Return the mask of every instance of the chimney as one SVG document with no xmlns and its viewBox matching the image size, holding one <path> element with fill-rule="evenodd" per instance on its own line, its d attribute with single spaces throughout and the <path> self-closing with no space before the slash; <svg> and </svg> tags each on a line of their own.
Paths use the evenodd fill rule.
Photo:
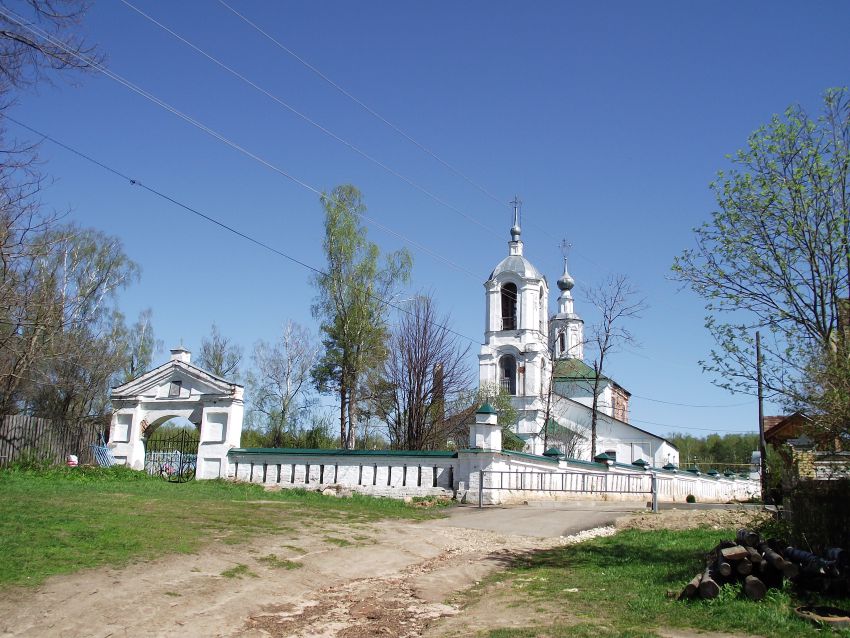
<svg viewBox="0 0 850 638">
<path fill-rule="evenodd" d="M 171 354 L 170 360 L 175 361 L 179 361 L 185 363 L 190 363 L 191 357 L 191 352 L 183 347 L 179 346 L 177 348 L 169 350 Z"/>
</svg>

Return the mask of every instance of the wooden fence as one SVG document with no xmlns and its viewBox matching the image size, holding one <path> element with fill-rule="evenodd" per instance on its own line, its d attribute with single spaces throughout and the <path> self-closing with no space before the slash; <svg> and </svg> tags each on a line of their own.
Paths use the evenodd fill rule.
<svg viewBox="0 0 850 638">
<path fill-rule="evenodd" d="M 0 466 L 23 460 L 35 460 L 57 465 L 65 463 L 67 455 L 72 454 L 77 456 L 81 464 L 96 463 L 90 445 L 97 442 L 98 428 L 96 424 L 57 426 L 47 419 L 20 415 L 0 417 Z"/>
</svg>

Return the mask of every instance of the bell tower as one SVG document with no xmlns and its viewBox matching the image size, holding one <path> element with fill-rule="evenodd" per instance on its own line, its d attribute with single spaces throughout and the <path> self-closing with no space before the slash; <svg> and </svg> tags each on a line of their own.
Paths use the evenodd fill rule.
<svg viewBox="0 0 850 638">
<path fill-rule="evenodd" d="M 552 326 L 554 345 L 554 354 L 557 359 L 583 359 L 583 347 L 584 343 L 583 328 L 584 321 L 574 312 L 574 303 L 571 291 L 575 287 L 575 282 L 568 272 L 566 250 L 569 246 L 564 241 L 561 246 L 564 250 L 564 268 L 562 276 L 557 280 L 557 286 L 561 292 L 558 299 L 558 312 L 553 319 Z"/>
<path fill-rule="evenodd" d="M 527 439 L 538 433 L 542 425 L 551 367 L 548 345 L 548 284 L 545 278 L 524 255 L 524 247 L 521 237 L 520 215 L 521 203 L 516 197 L 513 202 L 514 212 L 507 255 L 494 269 L 485 284 L 485 323 L 484 342 L 479 353 L 479 383 L 484 390 L 508 393 L 519 416 L 515 432 L 522 438 Z"/>
</svg>

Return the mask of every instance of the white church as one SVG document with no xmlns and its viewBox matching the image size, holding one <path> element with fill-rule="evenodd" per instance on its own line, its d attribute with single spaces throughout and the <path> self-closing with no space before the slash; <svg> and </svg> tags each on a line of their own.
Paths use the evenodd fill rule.
<svg viewBox="0 0 850 638">
<path fill-rule="evenodd" d="M 548 315 L 549 290 L 547 280 L 524 255 L 518 209 L 516 205 L 507 256 L 495 267 L 486 283 L 486 312 L 484 340 L 479 356 L 479 380 L 482 390 L 509 392 L 518 415 L 514 432 L 524 443 L 524 452 L 537 455 L 558 452 L 572 458 L 590 461 L 592 400 L 595 372 L 584 361 L 584 322 L 575 311 L 571 290 L 576 284 L 568 272 L 565 257 L 563 274 L 558 280 L 558 313 L 550 319 Z M 629 392 L 610 378 L 601 376 L 599 386 L 597 421 L 597 460 L 627 464 L 642 461 L 654 467 L 679 466 L 678 449 L 665 439 L 629 424 L 628 411 Z"/>
</svg>

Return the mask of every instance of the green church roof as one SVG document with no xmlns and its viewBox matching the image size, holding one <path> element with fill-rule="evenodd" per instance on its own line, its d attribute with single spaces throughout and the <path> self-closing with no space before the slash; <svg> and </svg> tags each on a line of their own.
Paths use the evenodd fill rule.
<svg viewBox="0 0 850 638">
<path fill-rule="evenodd" d="M 559 360 L 555 363 L 554 377 L 557 379 L 594 379 L 596 375 L 592 367 L 588 366 L 585 362 L 579 359 L 570 358 Z M 608 379 L 603 374 L 600 379 Z"/>
</svg>

